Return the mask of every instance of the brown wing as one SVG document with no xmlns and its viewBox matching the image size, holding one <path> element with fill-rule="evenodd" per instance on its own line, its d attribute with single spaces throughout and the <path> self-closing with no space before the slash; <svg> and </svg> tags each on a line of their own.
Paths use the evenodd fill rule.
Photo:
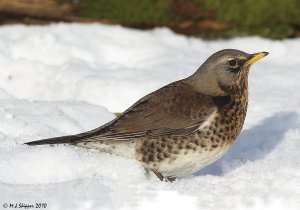
<svg viewBox="0 0 300 210">
<path fill-rule="evenodd" d="M 112 122 L 101 128 L 89 133 L 87 140 L 93 139 L 96 140 L 107 140 L 111 139 L 118 140 L 127 140 L 137 138 L 144 136 L 184 135 L 186 135 L 197 130 L 206 119 L 212 114 L 216 107 L 211 97 L 197 92 L 183 81 L 179 81 L 168 85 L 148 95 L 141 99 Z"/>
<path fill-rule="evenodd" d="M 181 135 L 186 135 L 191 133 L 198 129 L 201 125 L 217 108 L 211 96 L 207 96 L 197 92 L 183 81 L 179 81 L 168 85 L 142 98 L 120 116 L 114 120 L 94 130 L 75 135 L 50 138 L 26 143 L 26 144 L 31 145 L 56 144 L 72 144 L 86 141 L 119 140 L 129 140 L 147 136 Z"/>
</svg>

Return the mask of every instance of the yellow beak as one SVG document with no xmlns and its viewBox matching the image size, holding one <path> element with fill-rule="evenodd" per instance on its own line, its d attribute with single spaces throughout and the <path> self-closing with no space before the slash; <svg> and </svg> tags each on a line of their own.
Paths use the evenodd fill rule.
<svg viewBox="0 0 300 210">
<path fill-rule="evenodd" d="M 258 60 L 268 55 L 270 53 L 266 52 L 258 52 L 260 53 L 255 53 L 251 55 L 250 59 L 246 62 L 246 65 L 250 65 L 257 61 Z"/>
</svg>

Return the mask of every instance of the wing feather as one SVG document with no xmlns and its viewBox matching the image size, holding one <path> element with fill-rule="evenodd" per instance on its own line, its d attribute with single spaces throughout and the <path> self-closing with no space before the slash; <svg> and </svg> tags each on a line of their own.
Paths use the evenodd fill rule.
<svg viewBox="0 0 300 210">
<path fill-rule="evenodd" d="M 58 137 L 25 143 L 31 145 L 56 144 L 76 144 L 81 142 L 94 141 L 108 141 L 112 140 L 117 141 L 135 140 L 143 137 L 176 136 L 187 135 L 201 128 L 201 126 L 217 109 L 212 97 L 203 94 L 196 91 L 182 80 L 170 84 L 146 96 L 141 99 L 128 109 L 121 115 L 114 120 L 98 128 L 81 134 Z"/>
<path fill-rule="evenodd" d="M 152 137 L 171 135 L 187 135 L 197 130 L 211 115 L 217 108 L 214 103 L 212 97 L 203 94 L 196 91 L 182 81 L 176 82 L 162 88 L 148 95 L 141 99 L 128 109 L 121 115 L 102 129 L 98 129 L 88 138 L 82 139 L 82 141 L 99 140 L 126 140 L 135 139 L 147 136 Z"/>
</svg>

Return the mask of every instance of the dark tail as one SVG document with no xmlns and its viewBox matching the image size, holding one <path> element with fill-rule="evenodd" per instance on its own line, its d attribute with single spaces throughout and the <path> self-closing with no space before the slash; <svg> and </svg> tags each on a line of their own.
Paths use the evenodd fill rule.
<svg viewBox="0 0 300 210">
<path fill-rule="evenodd" d="M 46 139 L 39 140 L 25 143 L 27 145 L 33 146 L 36 145 L 40 145 L 57 144 L 71 144 L 78 140 L 82 139 L 82 136 L 75 135 L 71 135 L 69 136 L 65 136 L 57 137 Z"/>
<path fill-rule="evenodd" d="M 27 145 L 33 146 L 36 145 L 63 144 L 75 144 L 75 143 L 85 139 L 88 139 L 94 136 L 101 135 L 101 134 L 106 132 L 105 128 L 106 124 L 102 126 L 92 130 L 83 133 L 75 134 L 77 135 L 72 135 L 57 137 L 45 139 L 30 142 L 24 143 Z"/>
</svg>

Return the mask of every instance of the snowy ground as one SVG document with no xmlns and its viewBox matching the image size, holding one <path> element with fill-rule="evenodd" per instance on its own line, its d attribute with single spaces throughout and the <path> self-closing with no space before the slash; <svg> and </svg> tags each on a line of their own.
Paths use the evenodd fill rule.
<svg viewBox="0 0 300 210">
<path fill-rule="evenodd" d="M 300 75 L 300 39 L 280 41 L 273 41 L 255 37 L 213 41 L 208 41 L 176 35 L 167 29 L 157 29 L 150 31 L 131 30 L 116 26 L 68 24 L 59 24 L 45 27 L 7 26 L 0 28 L 0 210 L 6 204 L 23 204 L 47 203 L 47 209 L 171 209 L 300 209 Z M 271 54 L 254 65 L 250 74 L 250 102 L 244 129 L 236 143 L 219 161 L 192 176 L 181 179 L 174 183 L 164 183 L 147 178 L 142 168 L 135 162 L 106 154 L 99 154 L 69 146 L 41 147 L 29 147 L 20 144 L 32 140 L 82 132 L 96 127 L 114 118 L 113 112 L 121 112 L 142 96 L 170 82 L 180 79 L 193 73 L 204 60 L 212 53 L 223 48 L 236 48 L 251 53 L 267 50 Z"/>
</svg>

